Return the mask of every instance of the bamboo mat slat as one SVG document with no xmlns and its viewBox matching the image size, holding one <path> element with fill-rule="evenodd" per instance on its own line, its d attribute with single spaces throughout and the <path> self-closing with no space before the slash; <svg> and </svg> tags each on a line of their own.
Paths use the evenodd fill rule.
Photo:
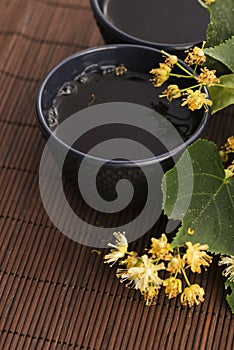
<svg viewBox="0 0 234 350">
<path fill-rule="evenodd" d="M 172 350 L 211 350 L 234 349 L 233 339 L 234 319 L 226 302 L 221 271 L 215 262 L 209 271 L 200 276 L 194 276 L 194 282 L 199 283 L 206 289 L 206 299 L 203 305 L 190 309 L 182 307 L 177 299 L 169 301 L 161 291 L 156 305 L 147 309 L 138 292 L 125 288 L 115 277 L 115 270 L 103 264 L 102 258 L 87 247 L 66 238 L 55 228 L 46 214 L 41 201 L 38 183 L 38 169 L 42 152 L 45 144 L 36 121 L 34 109 L 35 96 L 43 78 L 52 67 L 68 56 L 83 49 L 104 44 L 94 19 L 88 0 L 1 0 L 0 5 L 1 20 L 0 25 L 0 66 L 1 88 L 0 111 L 0 309 L 0 350 L 30 350 L 34 349 L 59 350 L 84 349 L 89 350 L 159 349 Z M 233 128 L 234 107 L 230 107 L 213 118 L 206 134 L 208 138 L 216 141 L 220 146 Z M 127 214 L 106 217 L 94 212 L 77 198 L 73 204 L 82 217 L 91 223 L 111 227 L 117 225 Z M 133 244 L 136 249 L 143 250 L 150 240 L 153 231 L 162 230 L 166 219 L 162 217 L 154 228 L 144 237 Z M 68 197 L 73 192 L 68 187 Z"/>
</svg>

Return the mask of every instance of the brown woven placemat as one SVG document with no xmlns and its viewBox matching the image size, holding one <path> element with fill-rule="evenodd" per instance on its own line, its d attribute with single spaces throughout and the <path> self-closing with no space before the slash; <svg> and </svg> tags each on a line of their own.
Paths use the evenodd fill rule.
<svg viewBox="0 0 234 350">
<path fill-rule="evenodd" d="M 0 349 L 14 349 L 18 350 L 35 349 L 88 349 L 92 350 L 107 349 L 168 349 L 192 349 L 196 350 L 209 349 L 233 349 L 233 332 L 234 320 L 225 299 L 225 292 L 220 269 L 214 263 L 209 271 L 202 275 L 193 277 L 206 289 L 206 301 L 201 305 L 191 309 L 183 308 L 177 300 L 168 301 L 161 292 L 156 306 L 146 307 L 138 292 L 124 288 L 115 277 L 115 271 L 102 263 L 102 259 L 89 248 L 78 244 L 63 236 L 50 222 L 41 203 L 38 185 L 38 168 L 44 143 L 34 115 L 34 101 L 39 84 L 49 70 L 62 59 L 86 47 L 97 46 L 103 43 L 92 14 L 88 0 L 1 0 L 0 5 L 1 20 L 0 25 L 0 71 L 1 81 L 0 116 L 0 178 L 1 184 L 0 207 L 0 274 L 1 278 L 0 293 L 1 338 Z M 222 144 L 233 128 L 233 108 L 228 108 L 212 120 L 207 136 Z M 103 220 L 80 202 L 78 206 L 79 211 L 91 223 Z M 153 230 L 135 243 L 138 249 L 144 246 L 149 240 Z M 154 229 L 160 231 L 165 223 L 163 217 Z M 119 217 L 109 217 L 109 224 L 118 223 Z"/>
</svg>

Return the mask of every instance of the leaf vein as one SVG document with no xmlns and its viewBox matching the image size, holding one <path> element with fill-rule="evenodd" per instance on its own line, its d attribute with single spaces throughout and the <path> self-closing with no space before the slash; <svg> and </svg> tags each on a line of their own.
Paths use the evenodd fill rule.
<svg viewBox="0 0 234 350">
<path fill-rule="evenodd" d="M 218 194 L 222 188 L 223 187 L 223 183 L 219 188 L 215 194 L 214 192 L 214 194 L 210 200 L 210 202 L 209 200 L 206 206 L 204 206 L 204 207 L 199 213 L 199 215 L 191 222 L 193 223 L 199 219 L 210 205 L 212 201 L 214 201 L 215 198 Z"/>
</svg>

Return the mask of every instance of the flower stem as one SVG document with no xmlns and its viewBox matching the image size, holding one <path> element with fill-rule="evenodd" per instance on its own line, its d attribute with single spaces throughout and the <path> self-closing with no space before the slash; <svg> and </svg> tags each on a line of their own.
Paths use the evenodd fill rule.
<svg viewBox="0 0 234 350">
<path fill-rule="evenodd" d="M 208 8 L 208 6 L 203 2 L 205 1 L 199 0 L 198 1 L 202 7 L 206 8 L 207 10 Z"/>
<path fill-rule="evenodd" d="M 191 285 L 189 281 L 185 271 L 184 268 L 181 268 L 181 270 L 184 276 L 186 282 L 189 287 Z"/>
<path fill-rule="evenodd" d="M 192 76 L 184 75 L 172 73 L 170 73 L 170 76 L 174 76 L 180 78 L 189 78 L 190 79 L 195 77 Z"/>
<path fill-rule="evenodd" d="M 180 92 L 183 92 L 189 90 L 187 89 L 192 89 L 198 87 L 200 87 L 200 84 L 196 84 L 196 85 L 186 88 L 180 90 Z"/>
<path fill-rule="evenodd" d="M 196 63 L 193 73 L 195 74 L 193 75 L 196 75 L 196 71 L 197 71 L 198 64 Z"/>
<path fill-rule="evenodd" d="M 171 55 L 166 52 L 167 51 L 161 50 L 161 51 L 162 53 L 168 57 Z"/>
<path fill-rule="evenodd" d="M 179 68 L 185 72 L 186 72 L 186 75 L 187 73 L 190 77 L 195 78 L 194 74 L 193 74 L 190 72 L 179 63 L 177 62 L 176 64 Z"/>
</svg>

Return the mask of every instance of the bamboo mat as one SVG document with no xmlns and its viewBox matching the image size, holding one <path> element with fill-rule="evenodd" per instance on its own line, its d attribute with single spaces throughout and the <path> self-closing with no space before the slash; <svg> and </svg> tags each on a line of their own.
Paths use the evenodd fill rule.
<svg viewBox="0 0 234 350">
<path fill-rule="evenodd" d="M 124 288 L 115 277 L 115 271 L 102 263 L 102 258 L 92 252 L 90 248 L 78 244 L 63 236 L 50 222 L 41 203 L 38 185 L 38 168 L 43 148 L 45 143 L 37 125 L 34 113 L 34 99 L 41 81 L 49 70 L 62 59 L 82 49 L 103 44 L 102 39 L 94 21 L 88 0 L 0 0 L 0 73 L 1 77 L 0 118 L 0 178 L 1 184 L 0 207 L 0 294 L 1 298 L 0 305 L 1 329 L 0 349 L 14 349 L 18 350 L 35 349 L 85 349 L 89 350 L 110 349 L 145 349 L 150 350 L 165 349 L 169 350 L 186 349 L 200 350 L 205 349 L 234 349 L 233 336 L 234 319 L 225 300 L 225 292 L 220 269 L 215 262 L 209 271 L 202 275 L 193 277 L 206 289 L 206 300 L 202 305 L 189 309 L 181 307 L 178 300 L 168 301 L 161 292 L 157 304 L 149 308 L 145 306 L 138 292 Z M 234 108 L 229 108 L 213 118 L 207 136 L 222 145 L 232 129 Z M 162 217 L 157 226 L 135 244 L 138 250 L 148 243 L 151 235 L 155 230 L 162 231 L 166 221 Z M 101 219 L 79 202 L 79 211 L 91 224 Z M 117 225 L 120 218 L 104 218 L 108 224 Z"/>
</svg>

